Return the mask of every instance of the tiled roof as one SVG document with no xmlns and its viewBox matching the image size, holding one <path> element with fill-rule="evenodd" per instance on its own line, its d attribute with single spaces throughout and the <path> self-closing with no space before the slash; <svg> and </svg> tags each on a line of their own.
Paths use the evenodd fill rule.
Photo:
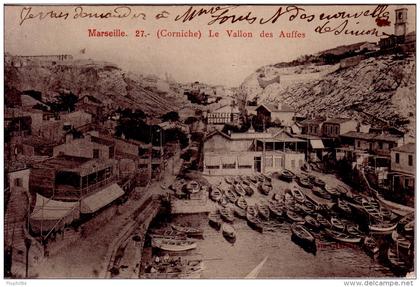
<svg viewBox="0 0 420 287">
<path fill-rule="evenodd" d="M 415 153 L 416 147 L 414 143 L 408 143 L 410 144 L 406 144 L 402 146 L 395 148 L 391 149 L 394 151 L 403 152 L 411 153 Z"/>
</svg>

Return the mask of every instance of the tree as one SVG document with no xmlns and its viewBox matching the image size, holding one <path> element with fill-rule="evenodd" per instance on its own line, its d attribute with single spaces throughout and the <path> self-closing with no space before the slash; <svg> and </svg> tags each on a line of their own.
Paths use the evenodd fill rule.
<svg viewBox="0 0 420 287">
<path fill-rule="evenodd" d="M 179 116 L 178 112 L 172 111 L 171 111 L 167 113 L 162 116 L 161 117 L 162 121 L 179 121 Z"/>
</svg>

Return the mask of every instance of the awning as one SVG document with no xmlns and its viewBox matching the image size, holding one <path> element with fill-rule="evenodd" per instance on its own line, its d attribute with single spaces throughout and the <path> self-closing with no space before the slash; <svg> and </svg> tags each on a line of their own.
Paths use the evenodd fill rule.
<svg viewBox="0 0 420 287">
<path fill-rule="evenodd" d="M 324 149 L 324 146 L 322 140 L 318 139 L 311 139 L 310 142 L 312 148 L 315 149 Z"/>
<path fill-rule="evenodd" d="M 205 160 L 205 165 L 208 166 L 219 166 L 221 162 L 220 159 L 220 157 L 206 157 Z"/>
<path fill-rule="evenodd" d="M 253 166 L 254 162 L 254 158 L 253 157 L 249 157 L 243 156 L 242 157 L 238 157 L 238 165 L 241 166 Z"/>
<path fill-rule="evenodd" d="M 120 188 L 118 184 L 115 183 L 85 198 L 81 202 L 81 213 L 87 214 L 96 212 L 96 211 L 112 202 L 124 194 L 124 191 Z"/>
<path fill-rule="evenodd" d="M 69 202 L 59 201 L 47 198 L 39 194 L 36 194 L 36 201 L 35 206 L 30 216 L 30 221 L 31 227 L 34 232 L 46 231 L 47 232 L 53 228 L 57 230 L 62 228 L 64 225 L 72 223 L 74 220 L 79 218 L 79 203 L 76 201 Z"/>
<path fill-rule="evenodd" d="M 222 163 L 226 165 L 235 165 L 236 163 L 236 156 L 224 156 L 226 157 L 222 157 Z"/>
</svg>

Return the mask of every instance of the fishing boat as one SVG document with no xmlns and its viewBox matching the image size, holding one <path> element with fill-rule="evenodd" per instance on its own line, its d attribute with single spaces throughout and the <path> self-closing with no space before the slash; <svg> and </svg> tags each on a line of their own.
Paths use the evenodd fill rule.
<svg viewBox="0 0 420 287">
<path fill-rule="evenodd" d="M 250 184 L 250 181 L 248 175 L 246 178 L 242 180 L 242 183 L 247 186 L 251 185 Z"/>
<path fill-rule="evenodd" d="M 337 203 L 337 207 L 339 211 L 346 215 L 351 215 L 352 213 L 352 211 L 350 205 L 345 201 L 341 199 L 338 199 Z"/>
<path fill-rule="evenodd" d="M 379 207 L 375 201 L 369 200 L 365 198 L 363 198 L 362 201 L 362 206 L 365 211 L 368 215 L 370 220 L 377 221 L 382 221 L 382 216 Z"/>
<path fill-rule="evenodd" d="M 255 184 L 258 183 L 258 177 L 256 176 L 249 176 L 250 181 Z"/>
<path fill-rule="evenodd" d="M 334 229 L 339 230 L 341 231 L 345 229 L 345 226 L 341 220 L 336 217 L 331 217 L 330 222 L 332 226 Z"/>
<path fill-rule="evenodd" d="M 248 212 L 246 216 L 247 218 L 247 224 L 252 228 L 257 231 L 262 233 L 264 229 L 262 222 L 256 217 L 252 215 L 249 213 Z"/>
<path fill-rule="evenodd" d="M 294 201 L 294 198 L 292 194 L 291 195 L 291 190 L 287 190 L 289 191 L 286 191 L 284 195 L 284 199 L 285 203 L 288 202 Z"/>
<path fill-rule="evenodd" d="M 219 211 L 221 215 L 221 218 L 225 221 L 230 223 L 234 221 L 234 215 L 232 209 L 231 209 L 227 207 L 223 207 L 225 208 L 221 208 Z"/>
<path fill-rule="evenodd" d="M 403 229 L 405 225 L 409 223 L 414 220 L 414 213 L 412 212 L 408 214 L 401 218 L 398 223 L 398 227 Z"/>
<path fill-rule="evenodd" d="M 244 209 L 240 208 L 236 206 L 234 208 L 233 206 L 234 215 L 239 218 L 244 219 L 242 218 L 246 218 L 247 211 Z"/>
<path fill-rule="evenodd" d="M 235 184 L 239 184 L 243 181 L 242 180 L 240 176 L 237 176 L 233 178 L 234 185 Z"/>
<path fill-rule="evenodd" d="M 345 187 L 341 185 L 337 185 L 336 188 L 336 190 L 340 195 L 345 196 L 347 195 L 348 191 L 349 190 Z"/>
<path fill-rule="evenodd" d="M 224 207 L 226 207 L 228 204 L 228 199 L 226 198 L 227 197 L 222 195 L 221 199 L 219 200 L 219 204 Z"/>
<path fill-rule="evenodd" d="M 152 241 L 152 247 L 158 248 L 162 250 L 167 251 L 177 252 L 190 250 L 194 249 L 198 246 L 197 245 L 196 241 L 192 240 L 167 239 L 161 238 L 153 238 Z"/>
<path fill-rule="evenodd" d="M 394 268 L 398 270 L 406 270 L 408 269 L 408 265 L 406 261 L 402 258 L 400 257 L 396 247 L 394 246 L 390 246 L 387 251 L 387 257 L 389 262 L 392 266 Z"/>
<path fill-rule="evenodd" d="M 305 222 L 304 217 L 303 219 L 300 215 L 295 212 L 291 210 L 287 210 L 286 213 L 287 218 L 293 222 L 295 222 L 300 224 L 304 224 Z"/>
<path fill-rule="evenodd" d="M 295 207 L 296 211 L 304 214 L 312 214 L 313 212 L 313 210 L 307 206 L 303 204 L 297 203 L 296 202 Z"/>
<path fill-rule="evenodd" d="M 257 203 L 257 208 L 258 212 L 262 219 L 269 220 L 269 217 L 270 213 L 268 205 L 264 202 L 261 201 Z"/>
<path fill-rule="evenodd" d="M 209 187 L 211 186 L 206 185 L 202 185 L 201 188 L 201 192 L 206 193 L 210 191 L 211 190 L 213 190 Z"/>
<path fill-rule="evenodd" d="M 215 213 L 211 213 L 208 215 L 209 225 L 211 226 L 217 230 L 220 230 L 222 222 L 219 215 Z"/>
<path fill-rule="evenodd" d="M 272 189 L 272 185 L 271 184 L 267 182 L 262 182 L 264 183 L 260 183 L 259 188 L 260 192 L 265 195 L 268 195 Z"/>
<path fill-rule="evenodd" d="M 372 237 L 366 236 L 363 241 L 363 245 L 366 250 L 367 251 L 371 254 L 373 255 L 379 252 L 379 249 L 378 244 L 374 238 Z"/>
<path fill-rule="evenodd" d="M 330 222 L 323 216 L 321 214 L 317 214 L 316 218 L 317 220 L 323 228 L 328 228 L 329 230 L 332 226 Z"/>
<path fill-rule="evenodd" d="M 225 191 L 225 195 L 230 202 L 235 203 L 237 201 L 237 197 L 235 189 L 236 188 L 232 185 L 233 186 L 229 186 L 231 187 Z"/>
<path fill-rule="evenodd" d="M 225 238 L 229 241 L 235 241 L 236 239 L 236 232 L 232 225 L 224 223 L 222 226 L 222 233 Z"/>
<path fill-rule="evenodd" d="M 337 189 L 337 188 L 332 187 L 328 185 L 325 185 L 324 189 L 326 189 L 324 190 L 332 196 L 336 197 L 340 196 L 340 193 Z"/>
<path fill-rule="evenodd" d="M 320 224 L 316 219 L 309 215 L 307 215 L 307 217 L 306 215 L 304 219 L 305 221 L 305 225 L 314 230 L 319 230 L 320 226 L 321 226 Z"/>
<path fill-rule="evenodd" d="M 256 207 L 257 206 L 249 205 L 248 205 L 247 209 L 247 213 L 254 217 L 256 217 L 258 215 L 258 211 Z"/>
<path fill-rule="evenodd" d="M 156 238 L 175 239 L 181 239 L 179 240 L 185 239 L 183 240 L 187 239 L 187 234 L 186 234 L 183 232 L 177 231 L 172 229 L 168 229 L 164 228 L 166 229 L 161 229 L 151 230 L 149 234 L 150 237 L 152 238 Z"/>
<path fill-rule="evenodd" d="M 171 226 L 173 230 L 174 230 L 185 233 L 188 236 L 203 236 L 203 229 L 187 226 L 172 224 Z"/>
<path fill-rule="evenodd" d="M 352 202 L 358 205 L 362 206 L 363 200 L 366 199 L 362 196 L 360 195 L 356 195 L 352 194 L 354 195 L 350 195 L 349 198 Z"/>
<path fill-rule="evenodd" d="M 389 209 L 384 207 L 385 206 L 381 206 L 380 208 L 380 212 L 383 219 L 387 221 L 394 220 L 396 217 L 393 212 Z"/>
<path fill-rule="evenodd" d="M 242 195 L 241 197 L 239 197 L 236 203 L 237 206 L 241 208 L 246 210 L 248 206 L 248 204 L 246 200 Z"/>
<path fill-rule="evenodd" d="M 361 238 L 360 236 L 356 236 L 350 235 L 345 233 L 330 229 L 325 229 L 325 233 L 331 238 L 337 241 L 348 243 L 359 243 L 361 242 Z"/>
<path fill-rule="evenodd" d="M 325 191 L 320 188 L 321 187 L 314 186 L 312 190 L 315 195 L 322 198 L 327 200 L 331 200 L 331 195 Z"/>
<path fill-rule="evenodd" d="M 293 188 L 291 192 L 294 198 L 297 202 L 302 203 L 304 202 L 306 197 L 305 196 L 302 192 L 302 191 L 296 188 Z"/>
<path fill-rule="evenodd" d="M 362 236 L 362 232 L 360 230 L 358 225 L 356 224 L 346 224 L 346 230 L 348 234 L 355 236 Z"/>
<path fill-rule="evenodd" d="M 145 267 L 145 272 L 140 275 L 140 278 L 145 279 L 198 279 L 201 277 L 201 273 L 204 269 L 204 264 L 201 260 L 197 259 L 193 260 L 187 259 L 179 259 L 179 257 L 173 257 L 166 262 L 162 262 L 157 264 L 154 262 L 146 268 Z"/>
<path fill-rule="evenodd" d="M 297 179 L 298 184 L 302 187 L 306 188 L 311 189 L 313 186 L 309 178 L 305 176 L 298 176 Z"/>
<path fill-rule="evenodd" d="M 254 189 L 249 185 L 245 186 L 243 186 L 243 190 L 244 189 L 247 196 L 252 196 L 254 193 Z"/>
<path fill-rule="evenodd" d="M 296 239 L 302 242 L 304 242 L 308 244 L 314 244 L 315 242 L 315 238 L 311 233 L 311 232 L 306 229 L 303 225 L 295 223 L 294 222 L 291 226 L 292 234 Z"/>
<path fill-rule="evenodd" d="M 257 177 L 259 182 L 264 182 L 265 181 L 265 177 L 261 174 L 257 174 L 256 177 Z"/>
<path fill-rule="evenodd" d="M 391 236 L 394 242 L 401 248 L 408 249 L 411 247 L 411 243 L 410 240 L 409 240 L 402 235 L 400 234 L 395 230 L 394 229 Z"/>
<path fill-rule="evenodd" d="M 198 182 L 193 180 L 192 180 L 187 183 L 186 188 L 189 193 L 198 193 L 200 190 L 200 186 Z"/>
<path fill-rule="evenodd" d="M 234 189 L 238 196 L 244 196 L 246 195 L 246 191 L 244 189 L 241 184 L 238 184 L 234 186 Z"/>
<path fill-rule="evenodd" d="M 279 178 L 280 179 L 287 182 L 292 182 L 295 177 L 294 173 L 288 170 L 284 170 L 280 173 Z"/>
<path fill-rule="evenodd" d="M 225 177 L 225 182 L 231 185 L 234 183 L 232 182 L 234 182 L 232 177 Z"/>
<path fill-rule="evenodd" d="M 412 234 L 414 233 L 415 221 L 416 220 L 413 220 L 411 221 L 404 226 L 404 231 L 407 233 Z"/>
<path fill-rule="evenodd" d="M 397 224 L 398 223 L 386 222 L 377 222 L 379 223 L 375 223 L 369 224 L 369 229 L 372 231 L 382 233 L 390 233 L 396 228 Z"/>
<path fill-rule="evenodd" d="M 280 202 L 274 200 L 270 200 L 268 206 L 271 213 L 274 218 L 280 218 L 283 216 L 284 210 L 284 206 L 282 203 L 278 203 Z"/>
<path fill-rule="evenodd" d="M 221 199 L 223 194 L 221 190 L 217 188 L 213 188 L 211 192 L 210 193 L 210 199 L 216 202 L 217 202 Z"/>
<path fill-rule="evenodd" d="M 272 199 L 279 202 L 283 202 L 284 201 L 284 197 L 281 193 L 277 192 L 273 194 Z"/>
<path fill-rule="evenodd" d="M 321 188 L 325 187 L 326 184 L 325 181 L 324 181 L 317 177 L 316 176 L 313 180 L 313 184 L 316 186 L 320 187 Z"/>
<path fill-rule="evenodd" d="M 319 208 L 319 207 L 310 201 L 309 200 L 305 200 L 305 202 L 303 202 L 303 205 L 307 207 L 307 208 L 313 212 L 318 210 Z"/>
</svg>

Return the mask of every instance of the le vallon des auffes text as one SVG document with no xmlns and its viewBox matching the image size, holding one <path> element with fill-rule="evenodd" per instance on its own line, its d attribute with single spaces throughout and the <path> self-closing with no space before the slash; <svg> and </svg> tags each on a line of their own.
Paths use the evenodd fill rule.
<svg viewBox="0 0 420 287">
<path fill-rule="evenodd" d="M 241 30 L 230 30 L 230 29 L 219 31 L 209 29 L 204 33 L 200 30 L 193 31 L 191 30 L 182 30 L 174 31 L 166 29 L 157 29 L 153 34 L 142 29 L 137 29 L 131 32 L 117 28 L 112 30 L 102 30 L 94 28 L 90 28 L 86 31 L 89 38 L 108 38 L 129 37 L 146 38 L 153 35 L 160 39 L 163 38 L 194 38 L 199 39 L 203 37 L 214 38 L 220 38 L 224 37 L 231 38 L 252 38 L 256 37 L 261 38 L 277 38 L 298 39 L 306 37 L 305 33 L 295 30 L 288 31 L 284 30 L 277 32 L 262 30 L 258 33 Z"/>
</svg>

